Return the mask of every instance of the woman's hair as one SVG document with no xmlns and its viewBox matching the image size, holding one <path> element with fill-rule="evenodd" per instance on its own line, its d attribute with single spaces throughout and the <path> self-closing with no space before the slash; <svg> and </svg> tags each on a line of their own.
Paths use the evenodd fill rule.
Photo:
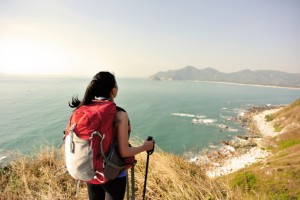
<svg viewBox="0 0 300 200">
<path fill-rule="evenodd" d="M 95 97 L 102 97 L 108 99 L 109 99 L 111 92 L 114 87 L 117 87 L 117 82 L 116 84 L 115 76 L 109 72 L 103 71 L 98 73 L 97 73 L 89 84 L 87 88 L 83 98 L 81 102 L 78 98 L 78 96 L 74 97 L 72 97 L 72 101 L 70 103 L 69 101 L 69 106 L 73 108 L 76 108 L 82 105 L 86 105 L 91 104 L 93 99 L 95 99 Z"/>
</svg>

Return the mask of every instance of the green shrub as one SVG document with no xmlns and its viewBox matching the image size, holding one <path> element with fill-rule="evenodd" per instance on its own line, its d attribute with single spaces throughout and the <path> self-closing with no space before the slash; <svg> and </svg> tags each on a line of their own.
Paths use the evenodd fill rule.
<svg viewBox="0 0 300 200">
<path fill-rule="evenodd" d="M 274 120 L 275 116 L 273 115 L 266 115 L 265 118 L 266 121 L 269 122 L 273 120 Z"/>
<path fill-rule="evenodd" d="M 257 181 L 257 179 L 254 173 L 250 172 L 246 172 L 238 174 L 237 174 L 232 181 L 232 186 L 235 188 L 239 187 L 240 188 L 244 190 L 249 190 L 253 189 Z"/>
<path fill-rule="evenodd" d="M 292 146 L 298 144 L 300 144 L 300 140 L 298 139 L 292 140 L 294 139 L 289 139 L 287 140 L 286 140 L 279 142 L 279 145 L 280 149 L 284 149 Z"/>
<path fill-rule="evenodd" d="M 274 127 L 274 131 L 277 132 L 282 132 L 280 131 L 284 128 L 278 124 L 275 124 Z"/>
<path fill-rule="evenodd" d="M 270 194 L 270 199 L 286 200 L 290 200 L 292 198 L 286 193 L 279 194 L 275 193 L 271 193 L 273 194 Z"/>
</svg>

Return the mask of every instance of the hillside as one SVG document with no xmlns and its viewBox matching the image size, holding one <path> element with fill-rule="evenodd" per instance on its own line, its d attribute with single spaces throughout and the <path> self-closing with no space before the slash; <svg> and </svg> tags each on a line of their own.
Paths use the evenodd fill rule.
<svg viewBox="0 0 300 200">
<path fill-rule="evenodd" d="M 220 178 L 229 181 L 232 187 L 237 187 L 244 190 L 249 199 L 254 199 L 258 198 L 263 199 L 278 199 L 282 200 L 287 199 L 300 199 L 300 119 L 300 99 L 299 99 L 275 113 L 265 116 L 265 120 L 273 124 L 274 131 L 281 133 L 276 137 L 270 138 L 265 148 L 273 155 L 259 163 L 254 164 L 240 171 L 222 178 Z"/>
<path fill-rule="evenodd" d="M 295 74 L 278 71 L 270 70 L 256 70 L 258 71 L 244 70 L 240 71 L 231 73 L 223 73 L 216 70 L 212 68 L 198 69 L 192 66 L 188 66 L 181 69 L 176 70 L 172 70 L 159 72 L 151 76 L 150 75 L 150 79 L 155 80 L 183 80 L 202 81 L 225 82 L 232 83 L 251 84 L 266 85 L 275 86 L 296 87 L 300 87 L 300 73 L 295 73 Z"/>
<path fill-rule="evenodd" d="M 147 188 L 146 199 L 152 199 L 157 200 L 164 199 L 169 200 L 180 199 L 187 200 L 194 199 L 227 200 L 286 199 L 300 199 L 300 99 L 281 109 L 276 113 L 265 116 L 265 120 L 273 124 L 274 130 L 282 133 L 276 137 L 270 138 L 266 147 L 260 147 L 267 149 L 272 155 L 262 161 L 251 165 L 237 172 L 219 178 L 211 179 L 205 175 L 205 168 L 201 163 L 198 165 L 188 162 L 182 157 L 164 152 L 157 148 L 155 152 L 150 156 L 150 161 Z M 35 154 L 29 156 L 19 155 L 15 155 L 15 160 L 9 165 L 0 167 L 0 199 L 24 199 L 28 200 L 39 199 L 73 199 L 76 192 L 76 183 L 68 174 L 57 177 L 53 177 L 55 170 L 64 165 L 63 150 L 48 146 L 44 144 Z M 135 168 L 135 191 L 136 199 L 141 199 L 145 172 L 146 154 L 144 153 L 137 156 L 138 163 Z M 77 199 L 87 199 L 86 185 L 82 183 L 80 186 L 80 191 Z"/>
</svg>

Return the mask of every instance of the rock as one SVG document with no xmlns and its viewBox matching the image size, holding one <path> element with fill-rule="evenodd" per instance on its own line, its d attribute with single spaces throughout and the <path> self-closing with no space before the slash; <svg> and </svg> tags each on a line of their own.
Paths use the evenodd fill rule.
<svg viewBox="0 0 300 200">
<path fill-rule="evenodd" d="M 254 142 L 249 140 L 245 140 L 237 139 L 239 140 L 235 140 L 229 141 L 229 145 L 235 148 L 249 148 L 257 146 L 258 145 Z"/>
<path fill-rule="evenodd" d="M 250 135 L 239 135 L 235 137 L 237 137 L 244 140 L 248 140 L 250 138 L 261 138 L 261 136 L 252 134 Z"/>
</svg>

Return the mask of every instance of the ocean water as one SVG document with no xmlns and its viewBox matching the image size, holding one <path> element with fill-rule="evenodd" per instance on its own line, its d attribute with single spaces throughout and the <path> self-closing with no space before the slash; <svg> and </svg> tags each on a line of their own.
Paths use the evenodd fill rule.
<svg viewBox="0 0 300 200">
<path fill-rule="evenodd" d="M 281 105 L 288 104 L 300 97 L 300 89 L 277 88 L 218 83 L 181 81 L 154 81 L 146 79 L 122 78 L 117 78 L 119 89 L 116 104 L 127 110 L 132 126 L 132 137 L 145 139 L 149 136 L 153 136 L 158 146 L 163 150 L 177 154 L 182 154 L 188 152 L 196 152 L 213 145 L 218 146 L 221 140 L 225 140 L 247 131 L 241 125 L 232 120 L 252 106 Z M 51 144 L 58 145 L 61 141 L 64 129 L 68 122 L 72 109 L 68 107 L 68 102 L 74 94 L 82 98 L 86 87 L 90 79 L 82 78 L 11 76 L 0 76 L 0 161 L 8 156 L 9 151 L 18 151 L 29 154 L 37 146 Z"/>
</svg>

